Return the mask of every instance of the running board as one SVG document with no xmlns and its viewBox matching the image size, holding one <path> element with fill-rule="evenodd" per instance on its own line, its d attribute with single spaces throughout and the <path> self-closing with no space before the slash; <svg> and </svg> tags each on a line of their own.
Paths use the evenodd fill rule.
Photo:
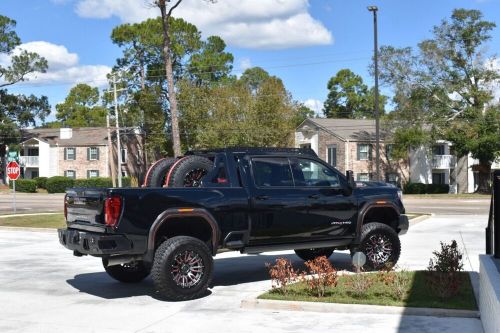
<svg viewBox="0 0 500 333">
<path fill-rule="evenodd" d="M 298 243 L 278 244 L 258 246 L 248 246 L 240 250 L 241 253 L 252 254 L 256 254 L 264 252 L 279 251 L 287 250 L 306 249 L 318 248 L 346 246 L 352 243 L 352 237 L 347 239 L 332 240 L 326 241 L 304 242 Z"/>
</svg>

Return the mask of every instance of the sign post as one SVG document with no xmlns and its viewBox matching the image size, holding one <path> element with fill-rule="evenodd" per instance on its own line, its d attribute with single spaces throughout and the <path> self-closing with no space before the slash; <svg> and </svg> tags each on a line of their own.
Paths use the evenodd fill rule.
<svg viewBox="0 0 500 333">
<path fill-rule="evenodd" d="M 19 178 L 20 174 L 20 169 L 19 165 L 16 161 L 12 161 L 8 163 L 7 168 L 7 175 L 10 180 L 13 181 L 13 206 L 14 214 L 16 214 L 16 194 L 15 181 Z"/>
</svg>

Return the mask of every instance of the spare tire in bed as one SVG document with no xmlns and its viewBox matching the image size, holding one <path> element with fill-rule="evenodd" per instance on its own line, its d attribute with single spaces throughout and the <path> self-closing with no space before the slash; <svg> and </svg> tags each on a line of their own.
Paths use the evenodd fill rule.
<svg viewBox="0 0 500 333">
<path fill-rule="evenodd" d="M 166 180 L 167 187 L 199 187 L 201 183 L 201 179 L 209 172 L 213 169 L 213 162 L 208 158 L 192 155 L 191 156 L 187 156 L 180 159 L 173 164 L 169 171 Z"/>
<path fill-rule="evenodd" d="M 168 173 L 173 164 L 178 160 L 172 157 L 168 157 L 159 160 L 152 165 L 148 170 L 145 178 L 143 186 L 146 187 L 161 187 L 165 184 Z"/>
</svg>

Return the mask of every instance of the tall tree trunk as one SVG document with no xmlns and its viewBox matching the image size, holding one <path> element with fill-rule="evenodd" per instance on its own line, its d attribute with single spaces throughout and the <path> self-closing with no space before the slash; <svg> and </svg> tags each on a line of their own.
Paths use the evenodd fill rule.
<svg viewBox="0 0 500 333">
<path fill-rule="evenodd" d="M 169 23 L 169 19 L 174 8 L 177 7 L 182 0 L 178 0 L 175 5 L 172 6 L 168 12 L 167 11 L 166 4 L 167 0 L 158 0 L 156 3 L 160 8 L 163 24 L 163 37 L 164 42 L 163 44 L 164 62 L 166 73 L 169 101 L 171 116 L 172 139 L 173 143 L 173 152 L 176 157 L 181 155 L 181 148 L 179 131 L 177 102 L 174 81 L 170 48 Z"/>
<path fill-rule="evenodd" d="M 475 166 L 473 170 L 478 172 L 478 182 L 479 180 L 478 187 L 476 193 L 488 194 L 491 193 L 491 186 L 490 182 L 491 178 L 491 163 L 489 162 L 481 162 L 480 160 L 480 164 Z"/>
</svg>

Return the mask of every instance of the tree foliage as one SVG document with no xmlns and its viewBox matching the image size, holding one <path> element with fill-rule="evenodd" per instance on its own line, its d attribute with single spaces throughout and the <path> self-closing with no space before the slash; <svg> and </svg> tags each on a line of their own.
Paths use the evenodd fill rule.
<svg viewBox="0 0 500 333">
<path fill-rule="evenodd" d="M 20 137 L 19 131 L 19 127 L 34 126 L 37 120 L 44 120 L 50 112 L 50 107 L 46 96 L 38 97 L 31 95 L 27 96 L 15 94 L 10 94 L 5 88 L 0 90 L 0 157 L 4 154 L 4 145 L 17 142 Z M 23 50 L 19 51 L 15 49 L 22 43 L 15 30 L 16 22 L 8 17 L 0 15 L 0 56 L 9 59 L 9 63 L 5 66 L 0 65 L 0 88 L 9 86 L 27 80 L 27 75 L 36 72 L 45 72 L 47 68 L 47 61 L 35 53 Z"/>
<path fill-rule="evenodd" d="M 31 73 L 36 72 L 45 72 L 48 67 L 47 61 L 42 57 L 35 53 L 24 50 L 14 53 L 14 49 L 22 43 L 14 30 L 17 22 L 5 16 L 0 15 L 0 55 L 4 54 L 10 57 L 10 64 L 6 66 L 0 66 L 0 88 L 14 84 L 23 81 L 27 80 L 26 76 Z"/>
<path fill-rule="evenodd" d="M 238 80 L 231 80 L 219 85 L 205 86 L 200 87 L 187 80 L 183 81 L 179 90 L 179 96 L 181 115 L 181 132 L 183 140 L 189 148 L 209 148 L 231 146 L 286 146 L 291 144 L 291 134 L 296 125 L 301 114 L 304 110 L 300 104 L 295 103 L 279 78 L 270 76 L 267 72 L 260 77 L 267 77 L 258 83 L 254 81 L 248 82 L 248 75 L 243 76 Z M 264 74 L 261 70 L 248 69 L 246 74 L 258 72 Z"/>
<path fill-rule="evenodd" d="M 348 69 L 342 69 L 333 77 L 328 82 L 327 87 L 329 91 L 327 99 L 324 104 L 323 112 L 327 118 L 348 118 L 353 119 L 374 118 L 374 89 L 369 89 L 363 81 L 362 77 L 354 73 Z M 384 114 L 384 108 L 386 101 L 386 97 L 380 94 L 379 99 L 379 110 L 380 114 Z"/>
<path fill-rule="evenodd" d="M 72 127 L 92 127 L 105 126 L 107 109 L 102 105 L 98 88 L 90 86 L 86 84 L 79 84 L 69 90 L 70 91 L 64 102 L 56 105 L 57 114 L 56 115 L 57 120 L 64 125 Z"/>
<path fill-rule="evenodd" d="M 438 138 L 451 141 L 455 150 L 462 155 L 470 153 L 479 160 L 480 182 L 480 191 L 487 191 L 490 166 L 493 160 L 498 157 L 500 151 L 498 105 L 494 105 L 491 87 L 498 83 L 499 73 L 491 67 L 494 58 L 485 56 L 484 44 L 491 39 L 490 33 L 496 24 L 484 20 L 479 10 L 455 9 L 450 17 L 433 28 L 433 38 L 420 42 L 416 51 L 409 48 L 382 47 L 380 51 L 381 73 L 380 77 L 383 82 L 391 86 L 394 90 L 393 102 L 395 106 L 394 118 L 398 119 L 400 136 L 407 138 L 412 135 L 413 126 L 419 128 L 418 138 L 425 134 L 429 140 Z M 408 145 L 416 140 L 407 140 Z"/>
<path fill-rule="evenodd" d="M 112 33 L 112 41 L 123 49 L 123 56 L 118 60 L 114 71 L 126 73 L 120 77 L 119 86 L 126 87 L 127 91 L 120 94 L 121 104 L 125 104 L 128 111 L 124 119 L 124 123 L 129 126 L 141 126 L 147 134 L 147 151 L 152 161 L 172 151 L 171 130 L 171 119 L 169 95 L 163 64 L 163 32 L 161 17 L 134 24 L 124 24 L 115 28 Z M 169 22 L 170 48 L 172 61 L 173 74 L 176 81 L 186 80 L 201 87 L 216 82 L 222 81 L 230 78 L 229 73 L 232 67 L 233 56 L 225 51 L 225 44 L 219 37 L 213 36 L 203 40 L 199 31 L 194 25 L 183 20 L 170 17 Z"/>
</svg>

